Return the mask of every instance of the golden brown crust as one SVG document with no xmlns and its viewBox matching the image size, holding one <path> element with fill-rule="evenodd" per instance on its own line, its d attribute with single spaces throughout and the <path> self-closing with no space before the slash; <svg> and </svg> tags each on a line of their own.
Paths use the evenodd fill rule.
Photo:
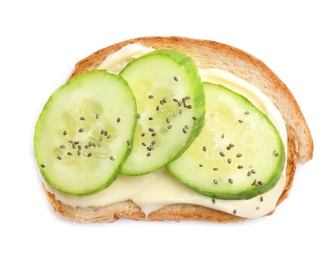
<svg viewBox="0 0 334 260">
<path fill-rule="evenodd" d="M 77 63 L 73 72 L 72 76 L 91 70 L 99 66 L 108 55 L 131 43 L 139 43 L 147 47 L 152 47 L 156 49 L 172 49 L 180 51 L 192 57 L 199 67 L 203 69 L 208 68 L 216 68 L 228 71 L 257 87 L 266 94 L 279 109 L 286 123 L 288 136 L 288 150 L 287 179 L 285 188 L 277 203 L 277 207 L 288 195 L 288 193 L 292 186 L 297 162 L 304 163 L 312 159 L 313 153 L 313 141 L 309 128 L 299 107 L 291 92 L 281 80 L 260 60 L 249 54 L 234 47 L 212 41 L 193 39 L 181 37 L 143 37 L 129 40 L 115 44 L 100 50 L 83 59 Z M 113 222 L 120 218 L 127 218 L 137 220 L 172 220 L 176 221 L 189 220 L 200 220 L 223 223 L 242 221 L 246 219 L 237 216 L 204 207 L 191 205 L 181 204 L 168 206 L 161 209 L 150 214 L 146 217 L 139 207 L 131 201 L 127 201 L 103 207 L 76 208 L 65 205 L 55 199 L 54 195 L 45 190 L 50 203 L 56 213 L 71 220 L 84 223 L 89 222 Z"/>
</svg>

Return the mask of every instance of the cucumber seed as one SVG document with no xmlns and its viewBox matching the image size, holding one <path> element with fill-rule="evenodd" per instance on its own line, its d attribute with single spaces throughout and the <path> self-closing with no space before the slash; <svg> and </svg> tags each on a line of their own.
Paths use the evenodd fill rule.
<svg viewBox="0 0 334 260">
<path fill-rule="evenodd" d="M 77 131 L 82 132 L 84 132 L 84 130 L 85 129 L 81 128 Z"/>
<path fill-rule="evenodd" d="M 113 161 L 115 161 L 115 157 L 114 156 L 110 156 L 109 159 Z"/>
<path fill-rule="evenodd" d="M 174 81 L 177 81 L 175 82 L 179 81 L 179 77 L 178 76 L 175 76 L 173 77 Z"/>
<path fill-rule="evenodd" d="M 67 130 L 64 130 L 63 133 L 63 135 L 67 135 L 68 131 L 67 133 Z"/>
<path fill-rule="evenodd" d="M 80 120 L 84 121 L 85 119 L 86 118 L 82 116 L 81 118 L 80 116 Z"/>
<path fill-rule="evenodd" d="M 117 123 L 118 123 L 122 120 L 121 119 L 119 116 L 117 119 Z"/>
<path fill-rule="evenodd" d="M 44 168 L 47 166 L 44 164 L 40 164 L 41 167 Z"/>
<path fill-rule="evenodd" d="M 206 146 L 203 146 L 203 150 L 204 152 L 208 150 L 207 149 Z"/>
<path fill-rule="evenodd" d="M 216 186 L 218 183 L 219 182 L 215 179 L 213 179 L 213 182 Z"/>
<path fill-rule="evenodd" d="M 62 156 L 58 155 L 57 158 L 58 160 L 62 160 Z"/>
</svg>

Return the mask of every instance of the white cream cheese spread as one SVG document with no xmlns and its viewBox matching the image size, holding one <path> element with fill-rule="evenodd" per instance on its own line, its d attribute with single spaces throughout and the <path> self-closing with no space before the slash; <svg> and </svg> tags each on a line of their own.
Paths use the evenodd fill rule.
<svg viewBox="0 0 334 260">
<path fill-rule="evenodd" d="M 246 200 L 227 200 L 213 199 L 207 196 L 203 195 L 188 187 L 176 179 L 164 169 L 142 176 L 133 177 L 121 175 L 106 189 L 96 194 L 83 196 L 77 196 L 65 194 L 53 188 L 52 186 L 45 182 L 46 189 L 55 195 L 56 199 L 67 205 L 74 206 L 85 207 L 94 206 L 98 207 L 128 200 L 131 200 L 139 206 L 146 215 L 165 206 L 178 203 L 183 203 L 202 206 L 233 214 L 247 218 L 255 218 L 263 216 L 269 213 L 274 209 L 279 198 L 283 191 L 285 184 L 285 169 L 277 184 L 273 189 L 259 196 Z M 280 113 L 274 105 L 262 92 L 252 85 L 228 72 L 213 68 L 211 69 L 200 70 L 200 74 L 203 81 L 220 84 L 246 97 L 259 109 L 270 118 L 280 132 L 285 146 L 287 148 L 287 135 L 284 121 Z M 125 65 L 134 59 L 154 50 L 137 44 L 131 44 L 124 47 L 118 51 L 108 56 L 99 67 L 99 69 L 105 69 L 113 73 L 119 73 Z"/>
</svg>

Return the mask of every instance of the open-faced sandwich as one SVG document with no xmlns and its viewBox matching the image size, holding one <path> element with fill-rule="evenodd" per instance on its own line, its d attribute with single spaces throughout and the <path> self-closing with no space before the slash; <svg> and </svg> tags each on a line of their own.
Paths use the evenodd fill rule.
<svg viewBox="0 0 334 260">
<path fill-rule="evenodd" d="M 226 223 L 270 215 L 287 196 L 292 185 L 297 163 L 304 163 L 313 158 L 313 140 L 307 123 L 293 95 L 282 81 L 260 60 L 241 50 L 218 42 L 180 37 L 141 37 L 121 42 L 97 51 L 77 63 L 70 79 L 53 93 L 44 107 L 35 126 L 34 144 L 35 154 L 45 192 L 54 211 L 65 218 L 80 222 L 113 222 L 120 218 L 139 220 L 199 220 Z"/>
</svg>

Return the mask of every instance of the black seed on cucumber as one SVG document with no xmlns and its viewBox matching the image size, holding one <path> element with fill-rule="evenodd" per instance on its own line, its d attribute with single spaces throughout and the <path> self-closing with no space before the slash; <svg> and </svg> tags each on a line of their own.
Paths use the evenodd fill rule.
<svg viewBox="0 0 334 260">
<path fill-rule="evenodd" d="M 81 74 L 70 79 L 67 83 L 56 90 L 49 99 L 43 109 L 35 127 L 34 144 L 35 154 L 42 176 L 51 186 L 65 193 L 83 195 L 94 193 L 102 190 L 109 186 L 116 178 L 124 162 L 130 153 L 137 119 L 136 101 L 132 91 L 127 82 L 121 77 L 102 70 L 96 70 Z M 66 149 L 65 143 L 70 143 L 70 150 Z M 41 165 L 48 165 L 47 169 Z M 109 160 L 115 161 L 112 165 Z M 127 127 L 122 127 L 123 123 Z M 115 160 L 116 156 L 120 159 Z M 58 135 L 60 130 L 62 134 Z"/>
<path fill-rule="evenodd" d="M 277 157 L 279 156 L 279 152 L 275 150 L 274 149 L 273 154 L 276 158 Z"/>
<path fill-rule="evenodd" d="M 166 165 L 167 170 L 183 183 L 205 195 L 221 199 L 232 200 L 248 199 L 264 193 L 274 187 L 280 178 L 285 164 L 285 152 L 284 145 L 279 132 L 267 116 L 255 107 L 244 97 L 220 85 L 208 83 L 204 83 L 206 101 L 206 109 L 205 124 L 200 134 L 188 149 L 177 159 Z M 215 180 L 222 180 L 216 184 Z"/>
</svg>

